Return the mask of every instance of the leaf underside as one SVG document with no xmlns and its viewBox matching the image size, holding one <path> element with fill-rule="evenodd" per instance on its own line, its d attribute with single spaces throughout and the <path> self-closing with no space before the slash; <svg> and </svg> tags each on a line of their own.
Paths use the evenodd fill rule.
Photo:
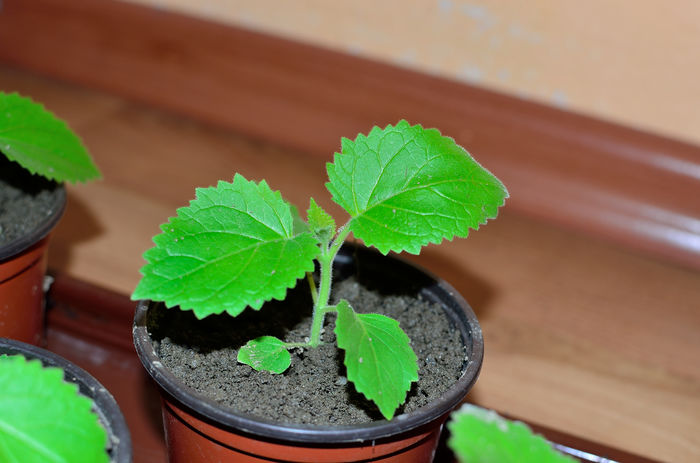
<svg viewBox="0 0 700 463">
<path fill-rule="evenodd" d="M 237 356 L 237 360 L 252 367 L 255 371 L 267 371 L 277 374 L 284 372 L 291 365 L 291 357 L 284 342 L 277 338 L 270 336 L 263 336 L 250 341 L 240 349 Z"/>
<path fill-rule="evenodd" d="M 503 184 L 473 159 L 470 154 L 450 138 L 442 136 L 437 129 L 425 129 L 419 125 L 411 126 L 407 121 L 401 121 L 394 126 L 389 125 L 383 129 L 376 127 L 366 136 L 361 134 L 354 140 L 342 139 L 342 153 L 336 153 L 333 163 L 326 164 L 329 180 L 326 185 L 336 203 L 343 207 L 351 216 L 351 229 L 355 236 L 384 253 L 405 251 L 417 254 L 424 245 L 458 237 L 466 237 L 471 229 L 476 229 L 490 218 L 496 217 L 498 208 L 503 205 L 508 194 Z"/>
<path fill-rule="evenodd" d="M 337 305 L 336 334 L 338 347 L 345 351 L 344 363 L 346 367 L 348 380 L 352 382 L 357 390 L 375 403 L 385 419 L 391 419 L 399 405 L 404 402 L 412 382 L 418 381 L 418 370 L 417 359 L 410 345 L 410 340 L 400 327 L 398 322 L 381 314 L 359 314 L 354 312 L 347 301 L 343 300 Z"/>
<path fill-rule="evenodd" d="M 83 182 L 100 177 L 100 173 L 78 136 L 61 120 L 48 111 L 43 106 L 15 93 L 9 94 L 0 92 L 0 151 L 9 159 L 18 163 L 33 174 L 37 174 L 58 182 Z"/>
<path fill-rule="evenodd" d="M 257 183 L 249 181 L 237 174 L 232 183 L 220 181 L 216 187 L 197 189 L 196 197 L 189 206 L 178 209 L 177 215 L 161 226 L 162 233 L 153 238 L 155 246 L 143 254 L 147 262 L 140 270 L 143 276 L 132 295 L 132 299 L 150 299 L 164 302 L 168 307 L 179 306 L 184 310 L 192 310 L 198 318 L 225 312 L 235 317 L 248 306 L 258 310 L 266 300 L 284 298 L 287 290 L 295 285 L 295 281 L 314 269 L 314 259 L 318 253 L 318 242 L 311 232 L 299 226 L 296 212 L 276 191 L 272 191 L 264 181 Z"/>
<path fill-rule="evenodd" d="M 38 360 L 27 361 L 22 355 L 1 355 L 0 360 L 0 461 L 7 463 L 94 463 L 107 462 L 109 458 L 106 451 L 107 437 L 104 428 L 99 424 L 97 416 L 92 412 L 92 400 L 79 394 L 77 385 L 65 382 L 60 368 L 44 368 Z"/>
<path fill-rule="evenodd" d="M 575 460 L 558 452 L 542 437 L 533 433 L 529 427 L 523 423 L 506 420 L 492 411 L 469 404 L 465 404 L 458 411 L 454 412 L 448 425 L 450 436 L 448 443 L 460 462 L 479 463 L 499 462 L 504 463 L 573 463 Z"/>
</svg>

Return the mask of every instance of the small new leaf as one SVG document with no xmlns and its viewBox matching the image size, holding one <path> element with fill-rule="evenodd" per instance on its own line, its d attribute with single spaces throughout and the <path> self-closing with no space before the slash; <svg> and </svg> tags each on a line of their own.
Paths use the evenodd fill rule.
<svg viewBox="0 0 700 463">
<path fill-rule="evenodd" d="M 493 411 L 484 409 L 470 404 L 465 404 L 458 411 L 454 412 L 448 425 L 450 435 L 448 445 L 458 458 L 460 463 L 488 463 L 492 462 L 507 463 L 574 463 L 575 460 L 558 452 L 542 437 L 533 433 L 529 427 L 523 423 L 506 420 Z"/>
<path fill-rule="evenodd" d="M 328 243 L 334 235 L 336 227 L 335 220 L 311 198 L 309 208 L 307 212 L 307 218 L 309 226 L 313 232 L 322 243 Z"/>
<path fill-rule="evenodd" d="M 100 177 L 100 173 L 78 136 L 61 120 L 48 111 L 43 106 L 15 93 L 9 94 L 0 92 L 0 151 L 9 159 L 18 163 L 33 174 L 37 174 L 58 182 L 83 182 Z"/>
<path fill-rule="evenodd" d="M 284 372 L 291 365 L 291 357 L 284 342 L 275 337 L 269 336 L 263 336 L 250 341 L 240 349 L 237 356 L 237 360 L 242 363 L 250 366 L 257 371 L 266 371 L 277 374 Z"/>
<path fill-rule="evenodd" d="M 347 301 L 341 300 L 336 308 L 338 313 L 335 330 L 338 347 L 345 351 L 344 363 L 346 367 L 348 380 L 352 382 L 357 390 L 375 403 L 384 417 L 388 420 L 392 418 L 397 408 L 404 402 L 412 382 L 418 381 L 418 368 L 417 359 L 410 345 L 410 340 L 400 327 L 398 322 L 381 314 L 359 314 L 354 312 Z"/>
<path fill-rule="evenodd" d="M 407 121 L 401 121 L 395 126 L 388 125 L 385 129 L 373 128 L 367 136 L 361 134 L 353 141 L 343 138 L 341 154 L 336 153 L 333 163 L 326 164 L 329 180 L 326 185 L 334 200 L 351 215 L 351 230 L 355 236 L 384 253 L 405 251 L 417 254 L 424 245 L 458 237 L 467 237 L 470 229 L 474 229 L 496 215 L 508 194 L 502 183 L 473 159 L 469 153 L 451 138 L 443 137 L 437 129 L 425 129 L 419 125 L 411 126 Z"/>
<path fill-rule="evenodd" d="M 96 414 L 92 412 L 93 401 L 79 394 L 77 385 L 65 382 L 63 370 L 56 368 L 44 368 L 39 360 L 27 360 L 21 355 L 0 355 L 0 460 L 4 463 L 42 463 L 51 462 L 96 463 L 106 462 L 110 459 L 106 451 L 107 437 L 104 428 L 100 425 Z"/>
<path fill-rule="evenodd" d="M 284 298 L 287 290 L 295 285 L 296 281 L 314 268 L 314 260 L 319 251 L 317 239 L 295 220 L 293 210 L 277 191 L 272 191 L 265 181 L 258 183 L 249 181 L 237 174 L 232 183 L 220 181 L 216 187 L 197 189 L 196 197 L 189 206 L 178 209 L 178 214 L 161 227 L 162 233 L 153 238 L 155 246 L 143 254 L 148 263 L 140 269 L 143 276 L 132 295 L 132 299 L 149 299 L 163 301 L 169 307 L 178 306 L 184 310 L 192 310 L 198 318 L 225 312 L 235 317 L 248 306 L 258 310 L 266 300 Z"/>
</svg>

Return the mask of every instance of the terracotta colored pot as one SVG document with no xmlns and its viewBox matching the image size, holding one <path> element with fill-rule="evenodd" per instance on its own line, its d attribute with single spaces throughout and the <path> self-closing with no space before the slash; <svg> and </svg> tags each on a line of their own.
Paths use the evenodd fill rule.
<svg viewBox="0 0 700 463">
<path fill-rule="evenodd" d="M 64 369 L 64 380 L 78 385 L 80 393 L 89 398 L 94 402 L 99 421 L 107 432 L 108 444 L 108 451 L 111 463 L 132 463 L 132 455 L 131 437 L 125 420 L 115 400 L 106 388 L 87 372 L 68 360 L 49 351 L 29 344 L 10 339 L 0 338 L 0 354 L 15 355 L 19 354 L 28 359 L 39 359 L 44 366 Z"/>
<path fill-rule="evenodd" d="M 397 416 L 391 421 L 379 421 L 368 424 L 337 427 L 281 424 L 220 408 L 214 401 L 197 395 L 161 364 L 147 330 L 147 319 L 151 302 L 141 301 L 137 306 L 134 325 L 134 340 L 137 352 L 145 368 L 160 387 L 163 403 L 163 417 L 170 462 L 175 463 L 218 462 L 260 462 L 267 461 L 294 462 L 380 462 L 424 463 L 432 461 L 443 425 L 450 412 L 459 405 L 478 377 L 483 357 L 483 340 L 480 327 L 473 312 L 464 299 L 449 285 L 413 265 L 395 257 L 386 257 L 366 248 L 345 246 L 336 258 L 334 270 L 337 277 L 357 272 L 365 278 L 380 281 L 385 289 L 410 289 L 427 299 L 440 303 L 461 334 L 469 361 L 465 363 L 461 377 L 440 399 L 412 412 Z"/>
<path fill-rule="evenodd" d="M 44 279 L 46 271 L 49 235 L 60 219 L 65 208 L 66 200 L 65 188 L 61 187 L 51 214 L 36 228 L 30 233 L 0 247 L 0 337 L 10 338 L 37 345 L 43 340 L 44 305 Z"/>
</svg>

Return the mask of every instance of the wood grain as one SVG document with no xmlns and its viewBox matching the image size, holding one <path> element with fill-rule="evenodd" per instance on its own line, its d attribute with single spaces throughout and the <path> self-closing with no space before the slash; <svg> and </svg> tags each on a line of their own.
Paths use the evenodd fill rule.
<svg viewBox="0 0 700 463">
<path fill-rule="evenodd" d="M 112 0 L 5 0 L 0 18 L 0 60 L 93 87 L 97 87 L 305 153 L 317 154 L 325 160 L 339 146 L 338 137 L 368 130 L 374 124 L 394 123 L 401 118 L 439 128 L 469 148 L 488 168 L 499 173 L 512 193 L 510 209 L 607 240 L 700 270 L 700 151 L 697 147 L 460 84 L 363 59 L 247 31 Z"/>
<path fill-rule="evenodd" d="M 699 329 L 700 272 L 666 263 L 519 214 L 509 203 L 499 217 L 466 239 L 429 247 L 415 260 L 453 284 L 473 306 L 485 331 L 485 367 L 470 400 L 553 428 L 662 461 L 685 462 L 700 460 L 700 344 Z M 34 96 L 63 117 L 81 134 L 104 173 L 104 180 L 70 188 L 67 212 L 54 235 L 50 255 L 50 267 L 60 272 L 128 295 L 137 283 L 142 254 L 151 244 L 150 239 L 166 219 L 193 197 L 195 187 L 211 185 L 238 172 L 249 178 L 266 178 L 273 188 L 281 190 L 285 197 L 304 208 L 310 195 L 337 217 L 344 216 L 325 190 L 324 161 L 317 156 L 282 148 L 107 94 L 49 80 L 0 65 L 0 88 Z"/>
</svg>

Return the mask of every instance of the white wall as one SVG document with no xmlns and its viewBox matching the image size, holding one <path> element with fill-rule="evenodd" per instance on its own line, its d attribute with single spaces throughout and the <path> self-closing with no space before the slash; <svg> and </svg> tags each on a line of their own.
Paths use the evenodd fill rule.
<svg viewBox="0 0 700 463">
<path fill-rule="evenodd" d="M 538 0 L 522 1 L 482 0 L 342 0 L 129 0 L 135 2 L 224 22 L 386 61 L 470 83 L 700 144 L 700 1 L 696 0 Z"/>
</svg>

